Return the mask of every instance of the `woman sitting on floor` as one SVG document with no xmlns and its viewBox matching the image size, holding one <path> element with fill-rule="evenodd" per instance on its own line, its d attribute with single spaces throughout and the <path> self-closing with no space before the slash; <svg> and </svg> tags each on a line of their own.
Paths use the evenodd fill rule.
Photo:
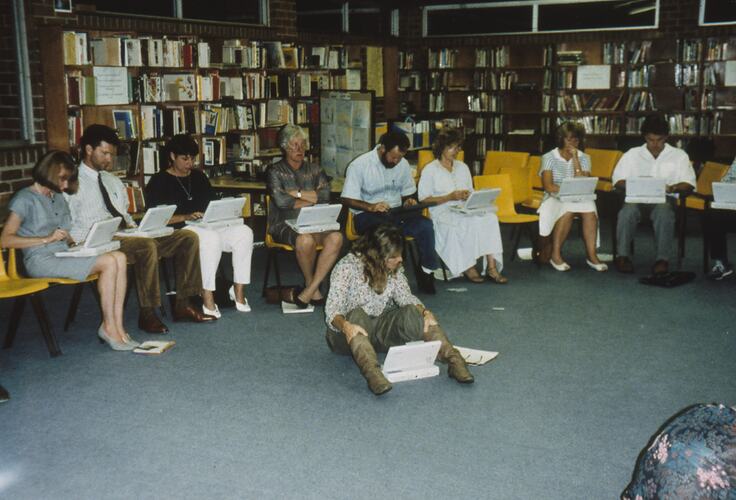
<svg viewBox="0 0 736 500">
<path fill-rule="evenodd" d="M 127 282 L 126 256 L 117 250 L 97 256 L 69 258 L 56 257 L 54 253 L 66 251 L 73 242 L 68 234 L 71 227 L 71 215 L 66 201 L 61 193 L 69 188 L 71 179 L 76 178 L 77 167 L 70 155 L 64 152 L 51 150 L 37 162 L 32 171 L 33 184 L 17 192 L 9 204 L 10 213 L 0 237 L 0 245 L 4 248 L 23 249 L 23 260 L 26 271 L 33 278 L 67 278 L 83 281 L 90 274 L 99 273 L 97 284 L 102 312 L 102 322 L 97 333 L 101 342 L 106 342 L 113 350 L 128 351 L 136 348 L 139 344 L 131 339 L 123 324 L 123 306 Z"/>
<path fill-rule="evenodd" d="M 459 130 L 445 128 L 439 132 L 432 147 L 436 159 L 423 168 L 418 187 L 419 201 L 436 204 L 429 208 L 434 227 L 436 251 L 453 276 L 462 273 L 472 282 L 479 283 L 484 281 L 475 268 L 478 257 L 485 257 L 487 264 L 487 276 L 492 283 L 505 284 L 508 280 L 500 274 L 502 267 L 503 250 L 498 218 L 493 212 L 471 215 L 453 211 L 451 207 L 467 199 L 473 190 L 472 178 L 468 166 L 455 158 L 462 147 L 463 138 Z"/>
<path fill-rule="evenodd" d="M 448 375 L 461 383 L 472 383 L 474 379 L 461 355 L 450 343 L 434 316 L 411 292 L 401 265 L 404 241 L 400 228 L 387 224 L 382 224 L 370 229 L 353 244 L 351 252 L 337 263 L 331 275 L 331 284 L 325 309 L 327 328 L 326 341 L 333 352 L 346 355 L 351 353 L 373 394 L 379 395 L 389 391 L 393 387 L 382 373 L 377 361 L 376 350 L 384 352 L 390 347 L 418 340 L 440 340 L 442 344 L 438 356 L 439 361 L 448 363 Z"/>
<path fill-rule="evenodd" d="M 544 238 L 552 235 L 550 264 L 558 271 L 567 271 L 571 268 L 561 257 L 561 249 L 571 229 L 573 220 L 576 215 L 581 216 L 583 238 L 586 249 L 588 267 L 601 272 L 608 269 L 606 264 L 600 262 L 596 250 L 597 245 L 598 223 L 595 201 L 562 202 L 556 197 L 563 179 L 590 175 L 591 167 L 590 157 L 579 149 L 584 143 L 585 130 L 582 125 L 574 122 L 565 122 L 558 127 L 556 135 L 558 146 L 543 156 L 540 172 L 545 193 L 542 203 L 538 210 L 540 236 Z"/>
<path fill-rule="evenodd" d="M 207 177 L 202 171 L 193 168 L 193 162 L 199 151 L 198 144 L 188 135 L 182 134 L 173 137 L 165 146 L 169 161 L 169 167 L 152 176 L 145 189 L 147 205 L 152 207 L 160 205 L 176 205 L 175 215 L 168 222 L 176 227 L 183 227 L 198 234 L 200 243 L 199 247 L 203 289 L 203 313 L 219 318 L 221 314 L 214 298 L 217 269 L 223 252 L 232 252 L 233 276 L 234 285 L 229 288 L 230 299 L 234 301 L 238 311 L 250 313 L 251 309 L 245 295 L 245 286 L 251 282 L 251 261 L 253 246 L 253 231 L 246 225 L 236 225 L 214 229 L 184 225 L 186 220 L 196 220 L 201 218 L 209 203 L 216 197 Z"/>
</svg>

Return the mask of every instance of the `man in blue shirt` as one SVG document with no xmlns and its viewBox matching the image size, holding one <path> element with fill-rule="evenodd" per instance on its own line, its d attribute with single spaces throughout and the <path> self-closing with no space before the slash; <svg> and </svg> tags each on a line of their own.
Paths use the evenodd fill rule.
<svg viewBox="0 0 736 500">
<path fill-rule="evenodd" d="M 394 224 L 400 228 L 403 235 L 413 237 L 417 243 L 420 259 L 421 269 L 417 273 L 417 279 L 420 290 L 426 293 L 435 294 L 433 270 L 439 267 L 435 251 L 435 240 L 432 222 L 421 215 L 421 209 L 412 210 L 417 203 L 415 198 L 416 188 L 408 162 L 404 158 L 409 146 L 408 138 L 404 134 L 396 132 L 389 132 L 380 137 L 378 147 L 354 159 L 348 167 L 341 197 L 342 203 L 352 210 L 356 231 L 361 234 L 371 227 L 384 223 Z"/>
</svg>

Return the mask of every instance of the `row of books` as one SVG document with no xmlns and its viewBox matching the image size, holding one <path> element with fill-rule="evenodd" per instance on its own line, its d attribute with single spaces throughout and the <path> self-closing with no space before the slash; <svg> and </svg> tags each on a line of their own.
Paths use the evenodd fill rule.
<svg viewBox="0 0 736 500">
<path fill-rule="evenodd" d="M 427 108 L 429 112 L 445 112 L 445 105 L 446 95 L 443 93 L 433 93 L 428 95 L 428 106 Z"/>
<path fill-rule="evenodd" d="M 675 81 L 675 85 L 679 87 L 684 86 L 696 86 L 699 84 L 700 72 L 700 66 L 697 64 L 676 64 L 674 73 Z"/>
<path fill-rule="evenodd" d="M 503 112 L 503 101 L 501 96 L 483 92 L 481 93 L 467 96 L 468 111 L 475 112 Z"/>
<path fill-rule="evenodd" d="M 222 62 L 211 62 L 211 49 L 209 43 L 188 37 L 177 38 L 137 36 L 127 34 L 90 38 L 87 33 L 68 31 L 63 33 L 64 64 L 69 65 L 128 66 L 133 67 L 208 68 L 214 66 L 234 66 L 251 69 L 282 68 L 344 69 L 362 67 L 361 47 L 327 46 L 304 47 L 278 41 L 246 41 L 238 39 L 224 40 L 222 47 Z"/>
<path fill-rule="evenodd" d="M 499 47 L 475 49 L 475 67 L 504 67 L 510 65 L 509 52 L 509 46 L 501 46 Z"/>
<path fill-rule="evenodd" d="M 631 92 L 624 107 L 626 111 L 632 111 L 634 112 L 656 110 L 657 108 L 655 102 L 653 93 L 645 90 L 635 92 Z"/>
<path fill-rule="evenodd" d="M 607 95 L 595 94 L 584 95 L 578 94 L 562 94 L 557 96 L 546 94 L 543 97 L 543 111 L 547 112 L 555 110 L 565 112 L 600 111 L 614 111 L 618 108 L 623 96 L 623 92 L 616 94 L 605 94 Z M 553 104 L 557 106 L 554 109 Z"/>
<path fill-rule="evenodd" d="M 415 65 L 415 57 L 414 52 L 410 51 L 399 51 L 398 55 L 399 57 L 399 69 L 405 69 L 407 70 L 414 69 Z"/>
<path fill-rule="evenodd" d="M 640 67 L 629 69 L 627 76 L 627 84 L 629 88 L 648 87 L 652 85 L 656 71 L 656 67 L 653 65 L 645 65 Z"/>
<path fill-rule="evenodd" d="M 686 62 L 691 61 L 697 61 L 699 60 L 703 45 L 701 40 L 681 40 L 677 39 L 677 51 L 680 61 Z"/>
<path fill-rule="evenodd" d="M 399 91 L 417 91 L 422 90 L 422 84 L 423 80 L 421 72 L 411 72 L 413 73 L 403 74 L 399 75 Z"/>
<path fill-rule="evenodd" d="M 474 72 L 474 88 L 477 89 L 502 90 L 509 90 L 519 79 L 518 73 L 514 71 L 505 71 L 500 73 L 494 72 Z"/>
<path fill-rule="evenodd" d="M 585 64 L 585 53 L 581 50 L 571 50 L 567 51 L 557 51 L 556 56 L 558 65 L 581 65 Z"/>
<path fill-rule="evenodd" d="M 474 133 L 479 134 L 501 134 L 503 131 L 503 116 L 499 115 L 488 117 L 477 117 L 474 126 Z"/>
<path fill-rule="evenodd" d="M 621 121 L 619 117 L 603 116 L 573 116 L 575 117 L 556 116 L 556 122 L 558 126 L 567 121 L 573 121 L 582 124 L 587 134 L 604 135 L 615 135 L 619 133 Z"/>
<path fill-rule="evenodd" d="M 729 43 L 726 41 L 721 41 L 714 39 L 709 39 L 706 43 L 705 59 L 708 61 L 716 61 L 723 60 L 727 59 L 728 55 Z"/>
<path fill-rule="evenodd" d="M 459 53 L 458 49 L 452 49 L 444 48 L 439 50 L 433 49 L 428 49 L 428 60 L 427 64 L 429 69 L 436 68 L 453 68 L 456 66 Z"/>
</svg>

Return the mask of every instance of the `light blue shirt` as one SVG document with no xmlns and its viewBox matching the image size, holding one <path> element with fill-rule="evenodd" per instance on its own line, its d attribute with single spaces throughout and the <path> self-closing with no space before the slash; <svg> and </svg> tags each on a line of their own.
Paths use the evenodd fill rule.
<svg viewBox="0 0 736 500">
<path fill-rule="evenodd" d="M 384 166 L 379 157 L 378 147 L 355 158 L 348 166 L 341 197 L 358 200 L 368 203 L 386 202 L 392 207 L 402 206 L 402 197 L 410 196 L 416 192 L 416 188 L 408 162 L 404 158 L 394 167 L 389 169 Z M 362 213 L 358 210 L 353 210 L 353 213 Z"/>
</svg>

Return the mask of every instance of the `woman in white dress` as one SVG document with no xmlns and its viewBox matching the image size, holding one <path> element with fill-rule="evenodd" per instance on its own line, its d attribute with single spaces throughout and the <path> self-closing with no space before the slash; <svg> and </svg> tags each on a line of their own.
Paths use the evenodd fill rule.
<svg viewBox="0 0 736 500">
<path fill-rule="evenodd" d="M 485 257 L 487 264 L 487 276 L 492 283 L 505 284 L 509 280 L 501 275 L 503 250 L 498 219 L 495 213 L 491 212 L 469 215 L 454 211 L 450 208 L 467 199 L 473 189 L 472 179 L 468 165 L 455 159 L 462 146 L 463 138 L 461 132 L 456 129 L 443 128 L 438 134 L 432 147 L 436 159 L 423 168 L 418 187 L 419 201 L 436 204 L 429 208 L 435 231 L 435 250 L 453 275 L 464 274 L 471 282 L 480 283 L 484 280 L 475 267 L 478 258 Z"/>
<path fill-rule="evenodd" d="M 582 220 L 582 231 L 587 257 L 586 261 L 589 267 L 600 272 L 607 270 L 607 265 L 599 261 L 596 250 L 598 230 L 598 221 L 595 201 L 571 202 L 562 202 L 556 197 L 563 179 L 567 178 L 591 175 L 591 164 L 590 157 L 578 149 L 584 141 L 585 131 L 581 124 L 573 122 L 565 122 L 558 127 L 556 135 L 557 147 L 543 155 L 539 173 L 545 192 L 544 198 L 538 210 L 540 218 L 539 223 L 540 236 L 545 237 L 552 235 L 551 266 L 558 271 L 569 271 L 571 266 L 561 257 L 561 249 L 570 231 L 574 217 L 578 215 Z"/>
</svg>

